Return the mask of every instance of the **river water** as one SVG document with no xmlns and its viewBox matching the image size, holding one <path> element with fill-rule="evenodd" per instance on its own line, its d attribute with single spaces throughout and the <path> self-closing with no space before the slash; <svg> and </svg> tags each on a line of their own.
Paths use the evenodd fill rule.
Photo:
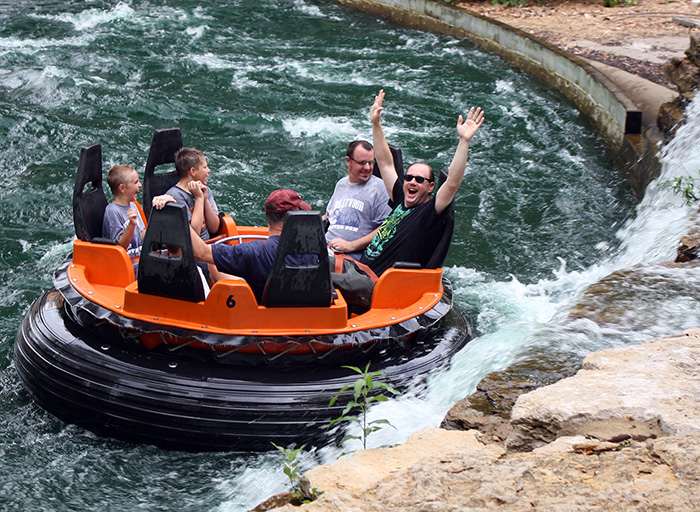
<svg viewBox="0 0 700 512">
<path fill-rule="evenodd" d="M 386 89 L 385 124 L 388 140 L 403 149 L 405 161 L 426 160 L 436 168 L 447 167 L 456 144 L 456 118 L 473 104 L 484 107 L 488 120 L 473 141 L 468 173 L 457 199 L 455 237 L 444 269 L 455 287 L 457 305 L 470 315 L 479 336 L 455 357 L 450 369 L 432 376 L 415 391 L 374 409 L 371 415 L 389 419 L 394 426 L 370 437 L 370 446 L 401 442 L 418 429 L 437 426 L 451 405 L 474 390 L 481 377 L 533 354 L 544 354 L 574 368 L 591 351 L 633 343 L 700 324 L 700 306 L 694 295 L 657 285 L 659 281 L 687 284 L 694 280 L 690 272 L 658 271 L 654 287 L 640 283 L 625 307 L 638 313 L 601 326 L 589 320 L 568 321 L 568 312 L 589 285 L 613 271 L 638 264 L 673 260 L 676 243 L 693 219 L 693 210 L 672 193 L 654 184 L 638 206 L 591 125 L 559 93 L 463 40 L 406 29 L 324 0 L 302 0 L 213 2 L 209 0 L 53 1 L 0 1 L 0 138 L 6 167 L 0 185 L 0 455 L 0 510 L 157 510 L 244 511 L 287 486 L 276 452 L 189 454 L 115 442 L 59 422 L 33 404 L 19 384 L 12 360 L 14 337 L 21 317 L 41 291 L 50 287 L 53 271 L 70 250 L 74 235 L 70 202 L 80 146 L 101 141 L 105 170 L 117 163 L 128 163 L 143 171 L 152 133 L 158 127 L 181 126 L 185 143 L 206 151 L 212 171 L 209 180 L 220 207 L 243 224 L 264 224 L 263 200 L 275 187 L 294 188 L 315 208 L 323 209 L 336 181 L 344 174 L 344 147 L 350 139 L 371 137 L 367 111 L 378 89 Z M 692 121 L 664 151 L 664 176 L 669 177 L 698 173 L 698 124 Z M 305 453 L 300 457 L 305 468 L 338 458 L 340 449 L 330 446 Z"/>
</svg>

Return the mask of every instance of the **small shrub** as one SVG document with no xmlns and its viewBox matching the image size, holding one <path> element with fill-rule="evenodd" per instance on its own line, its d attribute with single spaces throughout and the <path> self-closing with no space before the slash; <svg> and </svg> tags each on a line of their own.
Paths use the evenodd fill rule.
<svg viewBox="0 0 700 512">
<path fill-rule="evenodd" d="M 503 5 L 507 7 L 518 7 L 525 6 L 528 2 L 528 0 L 492 0 L 489 2 L 493 5 Z"/>
<path fill-rule="evenodd" d="M 635 6 L 640 4 L 634 0 L 604 0 L 604 6 L 606 7 L 627 6 Z"/>
<path fill-rule="evenodd" d="M 361 440 L 364 450 L 367 445 L 367 439 L 371 433 L 380 430 L 385 424 L 395 428 L 388 420 L 381 419 L 368 422 L 367 415 L 370 404 L 385 401 L 389 399 L 383 392 L 377 393 L 378 389 L 396 395 L 400 393 L 387 383 L 377 381 L 376 377 L 387 375 L 382 372 L 369 372 L 369 362 L 364 370 L 351 366 L 343 366 L 361 375 L 353 384 L 344 387 L 330 400 L 329 407 L 333 406 L 341 395 L 352 388 L 354 397 L 348 403 L 339 417 L 331 421 L 329 428 L 340 422 L 347 422 L 356 423 L 361 429 L 361 436 L 349 435 L 345 436 L 340 442 L 341 445 L 351 439 Z M 359 416 L 353 413 L 358 410 Z"/>
<path fill-rule="evenodd" d="M 283 454 L 284 458 L 281 462 L 283 469 L 285 475 L 289 478 L 289 482 L 292 489 L 292 500 L 298 504 L 307 503 L 318 498 L 324 491 L 314 488 L 311 496 L 305 496 L 300 487 L 300 463 L 297 459 L 298 455 L 305 448 L 305 444 L 295 450 L 293 444 L 291 448 L 286 448 L 279 446 L 273 442 L 270 443 Z"/>
</svg>

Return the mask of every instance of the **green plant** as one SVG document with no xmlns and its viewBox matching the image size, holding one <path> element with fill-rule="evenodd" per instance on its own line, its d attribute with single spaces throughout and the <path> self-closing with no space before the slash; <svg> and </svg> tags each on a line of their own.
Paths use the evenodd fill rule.
<svg viewBox="0 0 700 512">
<path fill-rule="evenodd" d="M 690 176 L 681 176 L 660 183 L 661 187 L 670 189 L 674 192 L 681 195 L 686 205 L 690 206 L 694 203 L 700 200 L 700 191 L 698 191 L 694 178 Z"/>
<path fill-rule="evenodd" d="M 294 449 L 294 445 L 290 448 L 285 448 L 278 445 L 273 442 L 270 443 L 281 452 L 285 457 L 280 464 L 282 464 L 284 473 L 289 479 L 290 484 L 293 490 L 298 490 L 300 480 L 299 467 L 300 463 L 297 459 L 299 452 L 305 448 L 305 444 L 298 448 Z"/>
<path fill-rule="evenodd" d="M 525 6 L 528 2 L 528 0 L 492 0 L 489 2 L 493 5 L 502 5 L 508 7 L 518 7 Z"/>
<path fill-rule="evenodd" d="M 361 436 L 347 435 L 340 441 L 341 445 L 351 439 L 361 440 L 364 450 L 367 446 L 367 439 L 371 433 L 380 430 L 385 424 L 395 428 L 388 420 L 383 419 L 368 421 L 367 414 L 370 405 L 375 402 L 383 402 L 390 399 L 383 393 L 400 394 L 390 385 L 375 379 L 386 374 L 382 372 L 369 372 L 369 362 L 364 370 L 351 366 L 343 366 L 361 375 L 353 384 L 344 387 L 330 400 L 329 407 L 333 406 L 340 397 L 348 390 L 353 389 L 353 397 L 347 404 L 339 417 L 331 421 L 329 428 L 340 422 L 356 423 L 360 427 Z M 359 415 L 354 412 L 359 410 Z"/>
<path fill-rule="evenodd" d="M 604 6 L 607 7 L 615 7 L 619 5 L 624 6 L 634 6 L 639 4 L 634 0 L 604 0 Z"/>
<path fill-rule="evenodd" d="M 295 449 L 293 444 L 291 448 L 284 448 L 272 442 L 270 443 L 283 454 L 284 458 L 281 462 L 284 473 L 289 479 L 290 485 L 292 488 L 292 500 L 298 504 L 307 503 L 314 500 L 324 492 L 314 487 L 310 496 L 306 496 L 300 488 L 300 462 L 297 458 L 299 454 L 305 447 L 305 445 Z"/>
</svg>

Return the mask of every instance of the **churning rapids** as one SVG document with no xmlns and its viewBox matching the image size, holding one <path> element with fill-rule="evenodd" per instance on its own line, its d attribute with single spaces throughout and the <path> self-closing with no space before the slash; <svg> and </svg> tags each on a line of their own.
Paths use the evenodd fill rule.
<svg viewBox="0 0 700 512">
<path fill-rule="evenodd" d="M 695 208 L 683 206 L 681 198 L 654 182 L 638 206 L 596 133 L 574 108 L 548 87 L 462 40 L 405 29 L 323 0 L 284 0 L 270 4 L 248 0 L 223 3 L 201 0 L 64 1 L 0 2 L 0 134 L 6 166 L 1 186 L 0 315 L 0 454 L 0 508 L 11 510 L 246 510 L 287 486 L 276 453 L 186 454 L 118 443 L 61 423 L 35 406 L 22 389 L 12 364 L 12 346 L 19 321 L 33 299 L 50 286 L 53 272 L 69 251 L 74 236 L 70 200 L 80 146 L 102 142 L 105 167 L 128 162 L 142 172 L 154 128 L 181 126 L 185 143 L 206 151 L 212 171 L 210 182 L 221 208 L 246 224 L 263 224 L 262 201 L 276 187 L 296 188 L 315 208 L 322 209 L 343 169 L 344 147 L 350 139 L 371 137 L 367 111 L 379 87 L 387 91 L 385 126 L 389 140 L 403 149 L 406 162 L 425 159 L 438 168 L 447 165 L 456 143 L 455 118 L 473 104 L 485 108 L 488 120 L 472 144 L 468 175 L 457 200 L 455 235 L 445 270 L 454 287 L 456 304 L 471 317 L 479 336 L 454 358 L 451 368 L 431 377 L 408 394 L 371 410 L 372 417 L 389 419 L 394 426 L 370 437 L 371 446 L 401 442 L 418 429 L 436 426 L 453 403 L 472 392 L 484 375 L 536 354 L 574 369 L 588 352 L 626 344 L 700 325 L 699 282 L 692 271 L 651 266 L 673 260 L 678 240 L 695 221 Z M 635 281 L 617 321 L 604 324 L 568 318 L 569 309 L 579 301 L 587 287 L 612 272 L 642 265 L 649 280 Z M 700 100 L 690 105 L 689 121 L 662 152 L 663 172 L 659 182 L 700 170 Z M 329 445 L 301 456 L 305 468 L 337 458 L 342 450 Z"/>
</svg>

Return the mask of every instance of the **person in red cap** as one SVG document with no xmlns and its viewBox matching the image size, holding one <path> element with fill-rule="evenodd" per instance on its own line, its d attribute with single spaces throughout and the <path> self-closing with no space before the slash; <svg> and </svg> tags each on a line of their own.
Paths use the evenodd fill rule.
<svg viewBox="0 0 700 512">
<path fill-rule="evenodd" d="M 277 189 L 270 194 L 265 204 L 265 212 L 268 225 L 269 235 L 266 240 L 256 240 L 235 245 L 216 244 L 212 245 L 205 244 L 195 232 L 191 229 L 191 236 L 194 255 L 196 260 L 214 264 L 219 271 L 243 278 L 247 281 L 255 295 L 256 299 L 261 303 L 263 291 L 269 274 L 273 265 L 286 213 L 295 210 L 311 210 L 310 206 L 295 191 L 286 189 Z"/>
</svg>

